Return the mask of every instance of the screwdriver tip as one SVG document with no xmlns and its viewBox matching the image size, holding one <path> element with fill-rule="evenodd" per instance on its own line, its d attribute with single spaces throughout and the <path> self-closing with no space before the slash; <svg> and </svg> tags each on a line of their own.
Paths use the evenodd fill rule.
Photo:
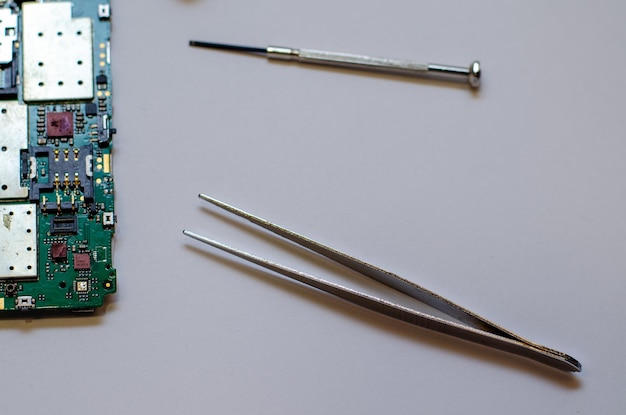
<svg viewBox="0 0 626 415">
<path fill-rule="evenodd" d="M 255 53 L 260 54 L 266 54 L 268 49 L 264 48 L 226 44 L 209 42 L 205 42 L 194 40 L 189 40 L 189 46 L 196 47 L 225 50 L 239 52 Z"/>
</svg>

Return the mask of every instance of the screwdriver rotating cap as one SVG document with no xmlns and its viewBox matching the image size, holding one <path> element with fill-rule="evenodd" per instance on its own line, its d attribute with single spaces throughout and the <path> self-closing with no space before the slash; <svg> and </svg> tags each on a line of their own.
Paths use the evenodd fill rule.
<svg viewBox="0 0 626 415">
<path fill-rule="evenodd" d="M 481 70 L 479 61 L 475 61 L 470 64 L 469 70 L 468 79 L 470 85 L 475 88 L 479 87 L 480 83 Z"/>
</svg>

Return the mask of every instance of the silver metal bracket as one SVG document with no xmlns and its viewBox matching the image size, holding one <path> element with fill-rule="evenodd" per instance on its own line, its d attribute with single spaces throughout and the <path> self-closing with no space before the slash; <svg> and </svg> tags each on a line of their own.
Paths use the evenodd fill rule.
<svg viewBox="0 0 626 415">
<path fill-rule="evenodd" d="M 5 101 L 0 103 L 0 200 L 22 199 L 28 197 L 28 188 L 21 186 L 20 174 L 21 170 L 20 163 L 20 151 L 27 148 L 27 106 L 21 105 L 16 101 Z"/>
<path fill-rule="evenodd" d="M 0 280 L 7 279 L 28 279 L 37 277 L 37 237 L 35 204 L 15 204 L 13 205 L 4 205 L 0 206 Z"/>
<path fill-rule="evenodd" d="M 72 3 L 68 2 L 38 3 L 30 2 L 23 4 L 23 96 L 25 102 L 48 101 L 89 100 L 94 98 L 93 65 L 93 23 L 91 18 L 72 18 Z"/>
<path fill-rule="evenodd" d="M 17 14 L 12 13 L 11 9 L 5 8 L 0 9 L 0 64 L 8 64 L 12 62 L 13 58 L 13 44 L 17 39 Z"/>
</svg>

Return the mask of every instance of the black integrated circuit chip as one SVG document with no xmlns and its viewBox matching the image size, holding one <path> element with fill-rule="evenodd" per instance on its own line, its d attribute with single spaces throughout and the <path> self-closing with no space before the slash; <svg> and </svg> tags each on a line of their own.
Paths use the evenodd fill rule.
<svg viewBox="0 0 626 415">
<path fill-rule="evenodd" d="M 89 117 L 96 116 L 98 112 L 98 108 L 97 104 L 93 103 L 87 103 L 89 104 L 85 104 L 85 114 Z"/>
<path fill-rule="evenodd" d="M 56 216 L 52 218 L 50 229 L 50 235 L 74 234 L 78 234 L 78 227 L 77 220 L 76 216 Z"/>
</svg>

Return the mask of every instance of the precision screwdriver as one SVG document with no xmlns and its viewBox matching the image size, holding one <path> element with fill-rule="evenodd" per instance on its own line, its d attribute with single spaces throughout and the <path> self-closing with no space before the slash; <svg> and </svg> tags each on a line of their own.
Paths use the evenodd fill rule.
<svg viewBox="0 0 626 415">
<path fill-rule="evenodd" d="M 402 75 L 461 81 L 466 82 L 473 88 L 478 88 L 480 84 L 481 70 L 479 61 L 472 62 L 468 67 L 464 67 L 436 64 L 422 64 L 403 59 L 376 57 L 354 54 L 306 49 L 296 49 L 287 47 L 269 46 L 265 48 L 197 41 L 191 40 L 189 46 L 256 54 L 265 56 L 269 59 L 273 59 L 350 68 L 355 69 Z"/>
</svg>

